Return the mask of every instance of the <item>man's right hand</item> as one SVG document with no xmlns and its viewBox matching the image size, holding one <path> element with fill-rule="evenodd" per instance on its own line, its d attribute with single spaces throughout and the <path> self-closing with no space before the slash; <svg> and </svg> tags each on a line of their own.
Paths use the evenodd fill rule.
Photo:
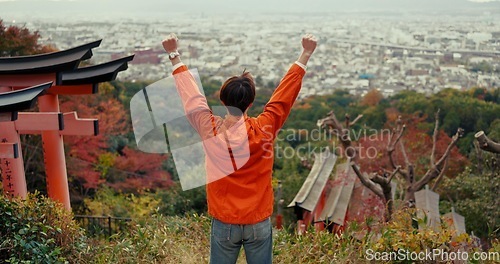
<svg viewBox="0 0 500 264">
<path fill-rule="evenodd" d="M 162 42 L 163 47 L 167 53 L 176 52 L 178 48 L 178 40 L 177 36 L 173 33 L 171 33 Z"/>
<path fill-rule="evenodd" d="M 306 34 L 302 39 L 302 44 L 303 50 L 297 61 L 303 65 L 306 65 L 314 51 L 317 45 L 317 41 L 316 37 L 311 34 Z"/>
</svg>

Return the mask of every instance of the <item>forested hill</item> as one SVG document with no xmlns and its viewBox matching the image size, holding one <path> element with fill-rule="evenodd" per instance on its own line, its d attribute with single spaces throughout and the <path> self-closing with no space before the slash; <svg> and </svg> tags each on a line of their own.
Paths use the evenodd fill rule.
<svg viewBox="0 0 500 264">
<path fill-rule="evenodd" d="M 435 94 L 427 95 L 411 91 L 404 91 L 389 98 L 384 98 L 376 89 L 372 90 L 363 97 L 351 95 L 348 90 L 336 90 L 330 95 L 313 96 L 299 100 L 295 104 L 293 109 L 282 130 L 293 129 L 305 129 L 309 130 L 317 128 L 317 120 L 325 117 L 332 109 L 340 119 L 347 113 L 353 118 L 362 113 L 363 117 L 358 126 L 368 129 L 380 129 L 390 126 L 397 116 L 401 115 L 405 119 L 410 122 L 418 120 L 419 126 L 424 129 L 430 134 L 433 128 L 435 112 L 440 108 L 440 115 L 441 129 L 445 131 L 447 135 L 452 136 L 460 126 L 465 130 L 465 138 L 458 144 L 463 155 L 467 154 L 472 148 L 473 135 L 478 131 L 484 130 L 487 134 L 494 128 L 490 127 L 496 119 L 500 119 L 500 88 L 487 89 L 483 88 L 476 88 L 465 91 L 461 91 L 449 88 Z M 140 83 L 116 82 L 112 84 L 115 88 L 114 95 L 121 100 L 127 109 L 131 97 L 139 90 L 147 85 L 147 83 Z M 258 90 L 255 101 L 249 112 L 249 116 L 257 116 L 262 110 L 264 105 L 269 99 L 274 87 L 265 87 Z M 210 105 L 219 105 L 218 90 L 221 84 L 215 81 L 203 80 L 203 89 L 208 96 Z"/>
</svg>

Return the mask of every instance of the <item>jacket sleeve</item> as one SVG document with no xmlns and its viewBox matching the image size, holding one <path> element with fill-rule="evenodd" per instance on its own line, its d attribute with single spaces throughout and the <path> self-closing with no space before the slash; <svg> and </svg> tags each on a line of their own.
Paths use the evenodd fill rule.
<svg viewBox="0 0 500 264">
<path fill-rule="evenodd" d="M 274 137 L 277 131 L 282 127 L 288 116 L 302 86 L 302 80 L 305 74 L 305 70 L 295 63 L 294 63 L 283 78 L 278 86 L 273 93 L 269 101 L 264 108 L 263 112 L 256 118 L 261 128 L 267 133 L 272 133 L 273 137 Z"/>
<path fill-rule="evenodd" d="M 188 120 L 192 126 L 198 133 L 203 140 L 216 135 L 215 126 L 215 118 L 207 103 L 206 97 L 201 93 L 196 81 L 191 73 L 185 65 L 183 65 L 174 70 L 173 75 L 175 80 L 177 92 L 181 98 L 185 113 Z"/>
</svg>

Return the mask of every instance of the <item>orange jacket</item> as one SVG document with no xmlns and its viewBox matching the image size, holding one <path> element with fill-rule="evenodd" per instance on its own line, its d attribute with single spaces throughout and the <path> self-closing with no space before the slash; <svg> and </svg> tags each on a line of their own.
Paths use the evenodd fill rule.
<svg viewBox="0 0 500 264">
<path fill-rule="evenodd" d="M 278 131 L 285 122 L 296 99 L 300 90 L 305 70 L 300 66 L 293 64 L 279 84 L 261 114 L 255 118 L 245 117 L 239 120 L 246 133 L 247 141 L 241 145 L 234 144 L 234 137 L 240 137 L 226 128 L 228 123 L 234 127 L 238 127 L 238 121 L 233 120 L 229 117 L 223 118 L 213 115 L 207 104 L 206 99 L 200 92 L 191 74 L 185 74 L 189 69 L 183 65 L 174 70 L 173 74 L 176 81 L 177 90 L 183 102 L 184 109 L 192 126 L 197 130 L 203 140 L 219 137 L 231 142 L 226 145 L 230 147 L 230 157 L 226 155 L 227 164 L 231 164 L 221 169 L 220 162 L 224 163 L 221 152 L 214 151 L 215 147 L 209 143 L 205 144 L 205 152 L 210 151 L 217 153 L 208 155 L 207 156 L 205 165 L 208 179 L 212 178 L 206 186 L 208 207 L 209 214 L 220 221 L 230 224 L 252 224 L 257 223 L 271 216 L 273 211 L 274 195 L 271 183 L 274 153 L 274 140 Z M 225 170 L 232 172 L 228 176 L 224 175 Z M 231 136 L 227 138 L 228 131 Z M 244 154 L 249 151 L 249 156 Z M 244 161 L 240 165 L 238 161 Z"/>
</svg>

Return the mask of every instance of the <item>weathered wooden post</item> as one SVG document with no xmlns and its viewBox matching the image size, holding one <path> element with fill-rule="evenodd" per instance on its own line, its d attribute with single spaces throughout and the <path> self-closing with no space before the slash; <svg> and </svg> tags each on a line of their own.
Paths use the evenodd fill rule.
<svg viewBox="0 0 500 264">
<path fill-rule="evenodd" d="M 427 226 L 434 228 L 437 228 L 441 222 L 440 218 L 439 207 L 439 194 L 436 193 L 430 190 L 428 186 L 426 185 L 425 189 L 415 192 L 415 196 L 416 208 L 418 209 L 417 214 L 418 218 L 422 219 L 427 218 Z M 418 226 L 421 228 L 423 226 Z"/>
</svg>

